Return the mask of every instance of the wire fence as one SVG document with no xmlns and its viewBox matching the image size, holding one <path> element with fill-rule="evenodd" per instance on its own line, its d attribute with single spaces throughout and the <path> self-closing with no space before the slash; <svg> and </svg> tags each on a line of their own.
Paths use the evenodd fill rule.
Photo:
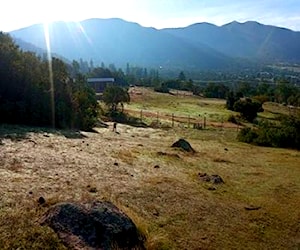
<svg viewBox="0 0 300 250">
<path fill-rule="evenodd" d="M 181 127 L 197 129 L 217 128 L 224 129 L 236 129 L 238 132 L 241 127 L 241 125 L 236 124 L 229 122 L 225 118 L 221 118 L 219 122 L 211 119 L 208 115 L 197 116 L 185 115 L 187 116 L 181 115 L 177 115 L 173 113 L 169 113 L 156 111 L 142 110 L 133 110 L 125 109 L 124 111 L 128 114 L 139 118 L 141 122 L 149 123 L 151 126 L 160 127 Z"/>
</svg>

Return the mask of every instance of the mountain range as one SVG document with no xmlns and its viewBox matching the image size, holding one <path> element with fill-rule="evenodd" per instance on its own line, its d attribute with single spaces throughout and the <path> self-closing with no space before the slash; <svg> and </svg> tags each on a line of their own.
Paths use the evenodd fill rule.
<svg viewBox="0 0 300 250">
<path fill-rule="evenodd" d="M 249 21 L 244 23 L 232 22 L 222 26 L 218 26 L 207 23 L 198 23 L 182 28 L 156 29 L 142 26 L 136 23 L 128 22 L 121 19 L 113 18 L 111 19 L 90 19 L 79 22 L 54 22 L 46 27 L 42 24 L 38 24 L 10 32 L 21 48 L 38 52 L 47 50 L 47 44 L 45 38 L 45 30 L 49 32 L 51 51 L 69 60 L 77 60 L 81 58 L 86 61 L 93 60 L 94 64 L 107 63 L 114 63 L 122 68 L 128 62 L 132 65 L 151 67 L 202 69 L 223 69 L 235 67 L 242 62 L 275 63 L 275 62 L 300 63 L 300 33 L 280 27 L 265 25 L 253 21 Z"/>
</svg>

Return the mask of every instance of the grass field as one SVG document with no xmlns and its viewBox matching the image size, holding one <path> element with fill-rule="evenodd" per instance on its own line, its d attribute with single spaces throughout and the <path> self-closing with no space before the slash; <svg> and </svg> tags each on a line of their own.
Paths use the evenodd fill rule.
<svg viewBox="0 0 300 250">
<path fill-rule="evenodd" d="M 160 93 L 157 93 L 145 88 L 131 88 L 131 95 L 132 103 L 130 103 L 128 108 L 132 109 L 141 110 L 150 110 L 154 112 L 166 113 L 170 114 L 173 113 L 179 116 L 186 116 L 190 115 L 195 117 L 199 116 L 203 116 L 205 114 L 209 117 L 218 117 L 219 120 L 222 116 L 225 118 L 229 116 L 232 112 L 225 109 L 226 100 L 217 99 L 211 99 L 199 97 L 194 97 L 188 92 L 180 92 L 177 94 L 173 91 L 173 95 Z"/>
<path fill-rule="evenodd" d="M 117 127 L 118 133 L 112 132 L 112 123 L 109 128 L 95 128 L 97 133 L 78 132 L 7 126 L 0 126 L 0 249 L 65 249 L 58 238 L 50 229 L 39 225 L 39 220 L 50 205 L 63 201 L 111 200 L 131 217 L 147 238 L 146 245 L 148 249 L 300 249 L 300 152 L 295 150 L 267 148 L 248 145 L 236 141 L 237 130 L 233 128 L 210 127 L 204 130 L 199 130 L 177 127 L 169 129 L 138 128 L 120 124 Z M 138 89 L 142 94 L 135 95 L 132 103 L 126 108 L 155 110 L 159 108 L 161 112 L 177 112 L 182 115 L 189 113 L 216 113 L 222 116 L 229 113 L 222 108 L 222 101 L 185 97 L 181 97 L 175 106 L 170 105 L 177 97 L 154 93 L 145 89 Z M 195 155 L 170 147 L 179 138 L 186 138 L 196 151 Z M 200 180 L 198 173 L 219 174 L 226 183 L 218 185 Z M 47 201 L 46 206 L 39 206 L 37 200 L 42 195 Z"/>
</svg>

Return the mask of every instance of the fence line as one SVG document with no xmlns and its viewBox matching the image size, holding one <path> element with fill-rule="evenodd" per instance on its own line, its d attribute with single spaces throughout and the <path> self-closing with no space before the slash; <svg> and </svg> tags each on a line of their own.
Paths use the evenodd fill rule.
<svg viewBox="0 0 300 250">
<path fill-rule="evenodd" d="M 150 111 L 141 109 L 140 111 L 136 110 L 125 109 L 124 111 L 129 114 L 134 114 L 135 116 L 139 116 L 139 118 L 143 123 L 146 119 L 152 121 L 157 126 L 164 126 L 168 125 L 171 127 L 175 127 L 177 122 L 177 126 L 183 127 L 187 126 L 189 128 L 191 127 L 197 129 L 204 129 L 208 127 L 218 127 L 222 129 L 224 128 L 237 129 L 238 132 L 240 128 L 239 125 L 224 121 L 224 116 L 219 122 L 215 121 L 209 121 L 207 116 L 205 115 L 197 117 L 191 117 L 191 115 L 183 116 L 177 116 L 173 113 L 164 113 L 157 111 Z"/>
</svg>

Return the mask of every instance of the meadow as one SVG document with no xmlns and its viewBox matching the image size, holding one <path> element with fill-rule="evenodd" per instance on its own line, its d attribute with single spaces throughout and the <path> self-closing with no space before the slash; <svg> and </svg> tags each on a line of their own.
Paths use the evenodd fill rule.
<svg viewBox="0 0 300 250">
<path fill-rule="evenodd" d="M 142 88 L 136 88 L 131 94 L 131 103 L 125 106 L 125 110 L 132 115 L 140 116 L 140 110 L 160 112 L 159 123 L 170 123 L 170 117 L 162 114 L 173 114 L 180 116 L 200 117 L 200 122 L 205 114 L 209 125 L 204 129 L 194 129 L 177 121 L 174 126 L 148 127 L 135 127 L 123 124 L 117 124 L 117 133 L 112 132 L 112 123 L 108 122 L 108 127 L 96 127 L 95 132 L 67 131 L 4 125 L 0 125 L 0 249 L 66 249 L 52 230 L 39 224 L 39 220 L 51 205 L 65 201 L 110 200 L 131 217 L 140 230 L 146 237 L 145 247 L 149 249 L 300 249 L 300 152 L 295 150 L 258 147 L 236 141 L 238 127 L 226 125 L 226 118 L 233 113 L 224 108 L 225 101 L 191 96 L 187 93 L 161 94 Z M 181 138 L 188 140 L 197 153 L 189 153 L 170 147 L 174 142 Z M 224 184 L 215 184 L 203 181 L 198 174 L 216 174 L 222 177 Z M 261 116 L 273 118 L 272 107 Z M 42 196 L 47 201 L 43 206 L 39 205 L 37 199 Z M 145 117 L 144 122 L 150 125 L 155 117 Z"/>
</svg>

